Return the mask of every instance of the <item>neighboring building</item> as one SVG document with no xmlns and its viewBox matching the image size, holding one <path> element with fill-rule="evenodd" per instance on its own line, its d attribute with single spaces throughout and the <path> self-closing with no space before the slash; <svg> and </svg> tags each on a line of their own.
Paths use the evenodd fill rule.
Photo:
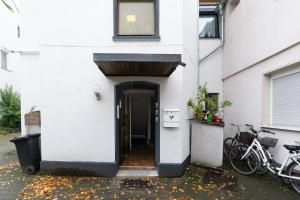
<svg viewBox="0 0 300 200">
<path fill-rule="evenodd" d="M 284 157 L 288 152 L 283 146 L 283 144 L 296 144 L 295 141 L 300 141 L 300 70 L 300 27 L 298 25 L 300 2 L 296 0 L 288 1 L 256 0 L 246 1 L 248 0 L 232 1 L 228 2 L 224 15 L 225 17 L 224 47 L 220 49 L 212 55 L 200 62 L 200 80 L 203 82 L 207 81 L 209 88 L 212 88 L 212 92 L 218 93 L 233 102 L 233 106 L 226 111 L 225 119 L 227 125 L 231 123 L 242 124 L 252 124 L 258 127 L 271 128 L 277 135 L 264 135 L 278 138 L 279 142 L 273 152 L 276 160 L 282 162 Z M 209 38 L 200 38 L 200 54 L 202 58 L 217 47 L 222 43 L 221 39 Z M 232 135 L 233 132 L 230 126 L 226 126 L 226 136 Z"/>
<path fill-rule="evenodd" d="M 17 67 L 19 63 L 19 55 L 11 52 L 18 49 L 19 42 L 18 39 L 18 30 L 19 16 L 17 10 L 13 12 L 8 9 L 0 2 L 0 25 L 1 29 L 0 34 L 0 88 L 4 88 L 7 85 L 12 85 L 15 90 L 19 91 Z"/>
<path fill-rule="evenodd" d="M 56 0 L 48 1 L 28 0 L 21 3 L 22 49 L 31 50 L 31 55 L 22 55 L 22 117 L 34 106 L 41 110 L 41 129 L 42 169 L 65 168 L 78 169 L 100 175 L 116 175 L 120 163 L 133 162 L 129 149 L 138 152 L 146 151 L 139 158 L 149 157 L 146 161 L 162 176 L 177 176 L 181 174 L 189 160 L 190 125 L 188 120 L 190 116 L 187 107 L 187 100 L 195 94 L 197 87 L 197 57 L 198 34 L 197 27 L 198 5 L 196 1 L 173 0 L 126 1 L 122 0 L 98 0 L 86 1 Z M 176 114 L 178 123 L 163 123 L 163 111 Z M 145 141 L 147 148 L 139 147 Z M 27 133 L 23 123 L 23 134 Z M 143 104 L 145 109 L 138 110 Z"/>
</svg>

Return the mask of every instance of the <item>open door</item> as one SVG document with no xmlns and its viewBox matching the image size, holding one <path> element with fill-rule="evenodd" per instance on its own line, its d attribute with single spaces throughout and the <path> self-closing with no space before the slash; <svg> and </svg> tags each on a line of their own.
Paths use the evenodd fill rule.
<svg viewBox="0 0 300 200">
<path fill-rule="evenodd" d="M 116 85 L 115 93 L 116 91 L 115 98 L 116 120 L 115 124 L 116 126 L 116 162 L 123 167 L 132 166 L 130 167 L 152 166 L 155 168 L 159 162 L 159 153 L 160 155 L 159 146 L 159 134 L 160 128 L 159 121 L 159 85 L 153 83 L 136 81 L 138 82 L 127 82 Z"/>
<path fill-rule="evenodd" d="M 125 157 L 124 146 L 124 142 L 125 138 L 123 133 L 125 128 L 125 102 L 124 96 L 122 93 L 122 91 L 130 86 L 130 84 L 126 83 L 127 84 L 119 85 L 120 86 L 116 87 L 115 94 L 115 127 L 116 135 L 115 139 L 116 143 L 116 148 L 115 157 L 116 161 L 119 165 L 123 162 Z"/>
</svg>

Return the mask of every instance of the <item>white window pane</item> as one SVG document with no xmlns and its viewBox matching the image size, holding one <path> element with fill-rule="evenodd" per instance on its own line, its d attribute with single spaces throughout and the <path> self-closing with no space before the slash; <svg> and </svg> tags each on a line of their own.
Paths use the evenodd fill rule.
<svg viewBox="0 0 300 200">
<path fill-rule="evenodd" d="M 300 127 L 300 71 L 289 75 L 277 78 L 273 80 L 273 100 L 272 116 L 273 122 L 271 124 L 281 126 Z"/>
<path fill-rule="evenodd" d="M 218 37 L 217 28 L 217 20 L 216 16 L 212 15 L 213 16 L 200 16 L 199 23 L 199 29 L 200 37 L 203 38 L 214 38 Z"/>
<path fill-rule="evenodd" d="M 155 33 L 155 14 L 154 5 L 153 1 L 132 1 L 120 0 L 119 5 L 119 32 L 118 30 L 119 35 L 154 35 Z"/>
</svg>

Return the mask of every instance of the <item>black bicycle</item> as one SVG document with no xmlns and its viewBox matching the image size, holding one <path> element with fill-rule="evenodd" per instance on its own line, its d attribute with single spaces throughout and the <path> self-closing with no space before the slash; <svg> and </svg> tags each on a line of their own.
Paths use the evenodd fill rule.
<svg viewBox="0 0 300 200">
<path fill-rule="evenodd" d="M 228 157 L 230 152 L 232 148 L 233 147 L 240 144 L 240 139 L 241 127 L 247 127 L 245 128 L 249 129 L 254 126 L 247 124 L 243 125 L 239 125 L 231 123 L 230 125 L 233 130 L 234 130 L 235 136 L 233 137 L 229 137 L 224 140 L 223 147 L 223 151 L 226 156 L 227 157 Z"/>
</svg>

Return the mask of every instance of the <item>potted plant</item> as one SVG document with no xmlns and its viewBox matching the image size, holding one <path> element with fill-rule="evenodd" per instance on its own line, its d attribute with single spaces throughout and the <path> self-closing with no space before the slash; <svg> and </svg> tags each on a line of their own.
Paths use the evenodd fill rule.
<svg viewBox="0 0 300 200">
<path fill-rule="evenodd" d="M 29 113 L 25 114 L 25 124 L 28 125 L 40 125 L 41 120 L 40 119 L 40 111 L 36 110 L 36 106 L 33 106 L 30 111 Z"/>
<path fill-rule="evenodd" d="M 191 108 L 194 112 L 196 116 L 196 118 L 202 121 L 203 121 L 206 116 L 207 118 L 207 122 L 223 123 L 223 117 L 222 113 L 226 107 L 230 107 L 232 104 L 230 101 L 226 100 L 222 102 L 219 105 L 217 97 L 213 96 L 214 97 L 208 97 L 208 90 L 207 85 L 206 83 L 199 87 L 197 94 L 197 97 L 194 99 L 190 99 L 187 104 L 189 108 Z M 205 108 L 206 106 L 207 110 Z"/>
<path fill-rule="evenodd" d="M 206 97 L 208 92 L 206 84 L 200 86 L 198 90 L 197 97 L 194 99 L 190 99 L 187 104 L 189 108 L 191 108 L 194 112 L 196 116 L 197 119 L 202 120 L 206 117 L 207 111 L 205 109 L 205 103 Z"/>
<path fill-rule="evenodd" d="M 209 122 L 222 123 L 223 119 L 222 113 L 226 107 L 228 107 L 232 106 L 232 102 L 231 102 L 227 100 L 224 101 L 219 104 L 217 98 L 215 97 L 207 97 L 205 100 L 205 101 L 207 105 L 208 110 L 208 114 L 207 121 Z"/>
<path fill-rule="evenodd" d="M 194 110 L 195 114 L 197 119 L 203 120 L 204 119 L 206 115 L 206 111 L 204 110 L 204 106 L 201 104 L 199 104 L 195 103 L 191 98 L 188 102 L 188 106 L 192 109 Z"/>
</svg>

